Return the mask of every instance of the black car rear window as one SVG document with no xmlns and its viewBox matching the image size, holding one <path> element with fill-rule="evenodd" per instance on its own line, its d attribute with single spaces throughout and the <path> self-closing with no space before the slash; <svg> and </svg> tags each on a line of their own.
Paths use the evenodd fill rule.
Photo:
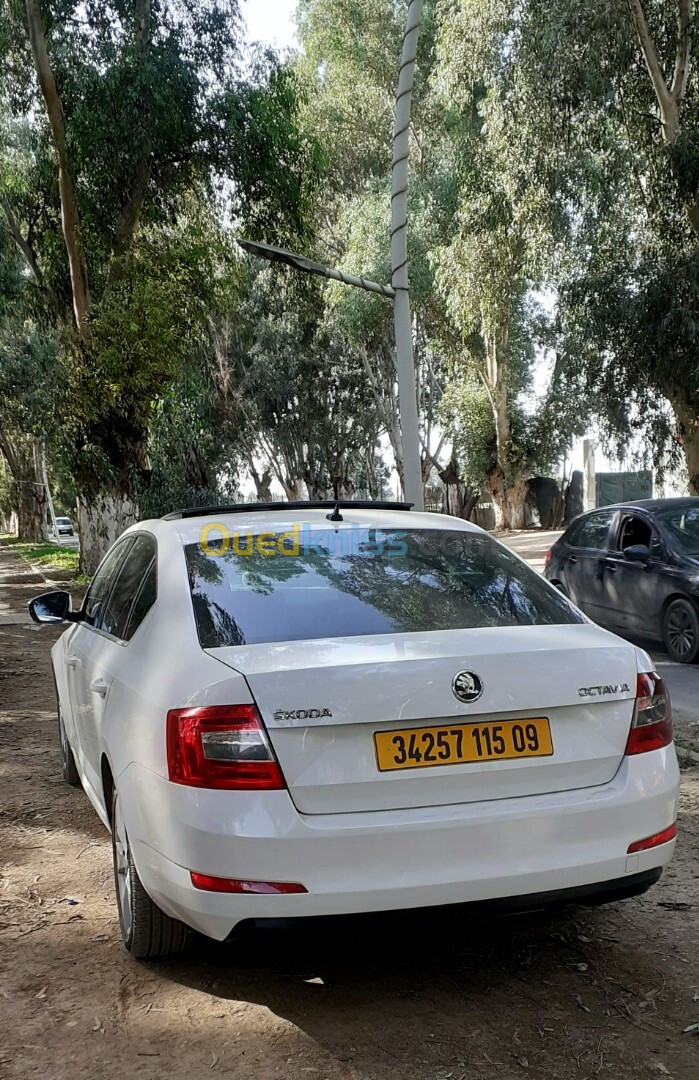
<svg viewBox="0 0 699 1080">
<path fill-rule="evenodd" d="M 565 599 L 536 573 L 487 537 L 464 532 L 442 530 L 379 531 L 374 529 L 306 530 L 232 538 L 188 545 L 185 550 L 194 609 L 201 645 L 206 648 L 272 642 L 483 627 L 572 624 L 583 621 Z"/>
<path fill-rule="evenodd" d="M 612 509 L 593 514 L 577 523 L 569 537 L 569 542 L 574 546 L 599 550 L 605 549 L 607 545 L 610 526 L 616 512 Z"/>
<path fill-rule="evenodd" d="M 664 527 L 675 547 L 681 554 L 694 555 L 699 554 L 699 507 L 694 506 L 668 509 L 659 511 L 656 516 L 658 520 Z"/>
</svg>

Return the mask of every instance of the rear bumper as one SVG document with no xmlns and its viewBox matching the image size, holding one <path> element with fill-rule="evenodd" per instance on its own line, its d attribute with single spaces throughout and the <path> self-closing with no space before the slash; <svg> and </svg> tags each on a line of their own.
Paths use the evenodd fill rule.
<svg viewBox="0 0 699 1080">
<path fill-rule="evenodd" d="M 628 857 L 628 845 L 661 831 L 676 820 L 679 774 L 673 747 L 625 759 L 614 781 L 601 787 L 549 795 L 441 807 L 375 813 L 299 816 L 286 792 L 238 793 L 184 788 L 131 764 L 117 780 L 136 864 L 146 890 L 164 910 L 211 937 L 223 941 L 241 921 L 388 911 L 514 898 L 513 907 L 534 896 L 532 907 L 554 902 L 581 902 L 613 886 L 618 894 L 646 882 L 671 860 L 675 841 Z M 189 870 L 220 877 L 301 883 L 309 891 L 296 895 L 234 895 L 203 892 L 192 887 Z"/>
<path fill-rule="evenodd" d="M 394 925 L 397 919 L 432 915 L 437 910 L 445 914 L 464 913 L 498 917 L 535 912 L 568 905 L 597 906 L 627 899 L 643 894 L 660 880 L 663 868 L 656 868 L 641 874 L 628 875 L 621 879 L 568 889 L 454 905 L 448 907 L 399 910 L 378 913 L 335 916 L 298 917 L 289 919 L 257 919 L 237 924 L 230 938 L 236 938 L 249 926 L 262 929 L 290 928 L 295 929 L 310 928 L 318 929 L 327 923 L 337 930 L 339 922 L 343 927 L 368 919 L 379 925 L 382 920 L 391 921 Z"/>
</svg>

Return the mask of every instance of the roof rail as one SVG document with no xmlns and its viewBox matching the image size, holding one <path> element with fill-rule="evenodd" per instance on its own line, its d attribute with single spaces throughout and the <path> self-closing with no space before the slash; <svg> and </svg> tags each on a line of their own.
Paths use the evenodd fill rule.
<svg viewBox="0 0 699 1080">
<path fill-rule="evenodd" d="M 190 518 L 253 512 L 286 512 L 292 510 L 327 509 L 336 511 L 342 509 L 373 510 L 387 510 L 410 511 L 414 504 L 405 502 L 333 500 L 319 500 L 237 504 L 179 509 L 163 516 L 162 520 L 180 520 Z"/>
</svg>

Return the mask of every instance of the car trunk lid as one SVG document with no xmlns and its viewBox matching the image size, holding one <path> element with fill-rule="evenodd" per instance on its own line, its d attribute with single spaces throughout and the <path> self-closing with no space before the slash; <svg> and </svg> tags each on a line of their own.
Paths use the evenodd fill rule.
<svg viewBox="0 0 699 1080">
<path fill-rule="evenodd" d="M 614 778 L 624 754 L 635 701 L 636 665 L 634 648 L 589 623 L 557 626 L 495 627 L 397 635 L 380 635 L 210 649 L 211 654 L 245 676 L 266 726 L 295 805 L 304 814 L 345 813 L 464 803 L 542 794 L 604 784 Z M 534 719 L 549 720 L 553 745 L 552 756 L 470 762 L 381 772 L 377 766 L 374 733 Z M 482 681 L 483 695 L 472 704 L 457 700 L 452 686 L 459 672 L 472 672 Z"/>
</svg>

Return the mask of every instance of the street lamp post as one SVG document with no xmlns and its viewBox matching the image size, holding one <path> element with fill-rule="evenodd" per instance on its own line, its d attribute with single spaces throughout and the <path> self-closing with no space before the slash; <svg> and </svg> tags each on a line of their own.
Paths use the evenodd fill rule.
<svg viewBox="0 0 699 1080">
<path fill-rule="evenodd" d="M 398 386 L 403 458 L 404 492 L 406 500 L 413 503 L 418 510 L 424 510 L 424 491 L 422 477 L 409 282 L 408 251 L 407 245 L 408 179 L 411 114 L 417 48 L 423 4 L 423 0 L 412 0 L 409 7 L 403 44 L 396 105 L 392 179 L 392 220 L 391 237 L 392 283 L 394 291 L 394 316 Z"/>
</svg>

